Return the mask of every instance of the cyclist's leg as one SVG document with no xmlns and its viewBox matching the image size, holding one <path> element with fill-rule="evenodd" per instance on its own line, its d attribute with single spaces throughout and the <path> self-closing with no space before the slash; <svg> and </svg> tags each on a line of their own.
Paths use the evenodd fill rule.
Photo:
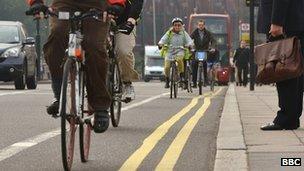
<svg viewBox="0 0 304 171">
<path fill-rule="evenodd" d="M 94 132 L 101 133 L 106 131 L 109 125 L 109 119 L 108 110 L 110 106 L 111 102 L 111 98 L 106 84 L 107 78 L 108 64 L 109 60 L 105 46 L 106 38 L 109 28 L 109 23 L 99 22 L 92 19 L 88 19 L 83 22 L 83 29 L 84 37 L 83 46 L 86 52 L 87 89 L 88 95 L 88 99 L 89 103 L 92 107 L 95 112 L 94 117 Z"/>
<path fill-rule="evenodd" d="M 47 108 L 47 113 L 53 115 L 58 113 L 60 96 L 62 79 L 62 74 L 63 70 L 61 66 L 62 66 L 64 57 L 65 55 L 65 49 L 67 48 L 68 44 L 68 39 L 69 25 L 68 21 L 65 21 L 59 20 L 55 18 L 51 18 L 50 20 L 51 32 L 46 43 L 43 48 L 45 59 L 50 71 L 52 80 L 52 88 L 54 95 L 55 99 L 53 103 Z M 59 6 L 56 6 L 57 9 L 61 11 L 70 11 L 70 7 L 63 5 Z"/>
<path fill-rule="evenodd" d="M 180 73 L 181 80 L 184 80 L 185 76 L 184 69 L 185 71 L 184 66 L 184 57 L 182 56 L 178 57 L 177 56 L 178 70 L 179 75 Z"/>
<path fill-rule="evenodd" d="M 166 60 L 165 59 L 165 64 L 164 68 L 165 76 L 166 83 L 165 88 L 169 88 L 169 84 L 170 80 L 169 78 L 170 74 L 170 61 Z"/>
<path fill-rule="evenodd" d="M 131 100 L 135 98 L 134 86 L 133 88 L 132 83 L 134 81 L 140 80 L 139 79 L 139 75 L 135 69 L 134 70 L 135 64 L 135 60 L 133 50 L 135 46 L 135 42 L 136 38 L 135 36 L 136 32 L 135 30 L 129 35 L 128 35 L 120 33 L 116 34 L 116 45 L 115 49 L 118 56 L 120 71 L 121 69 L 121 74 L 122 80 L 124 84 L 125 90 L 124 94 L 124 98 L 130 99 Z"/>
</svg>

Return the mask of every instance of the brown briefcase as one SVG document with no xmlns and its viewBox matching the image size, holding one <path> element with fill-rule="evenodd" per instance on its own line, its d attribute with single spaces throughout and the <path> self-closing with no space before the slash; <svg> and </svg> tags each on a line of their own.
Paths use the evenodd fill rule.
<svg viewBox="0 0 304 171">
<path fill-rule="evenodd" d="M 255 61 L 258 68 L 256 80 L 258 83 L 269 84 L 278 82 L 293 78 L 299 77 L 303 72 L 303 60 L 301 52 L 301 47 L 299 39 L 297 37 L 288 38 L 256 46 L 255 49 Z"/>
</svg>

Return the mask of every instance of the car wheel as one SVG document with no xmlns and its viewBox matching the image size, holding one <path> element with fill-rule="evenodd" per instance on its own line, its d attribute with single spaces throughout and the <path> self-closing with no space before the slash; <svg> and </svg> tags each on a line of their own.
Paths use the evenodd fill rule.
<svg viewBox="0 0 304 171">
<path fill-rule="evenodd" d="M 23 74 L 16 78 L 15 82 L 14 80 L 15 88 L 15 89 L 19 90 L 23 90 L 25 89 L 26 79 L 27 70 L 27 66 L 26 61 L 23 66 L 24 70 L 23 68 Z"/>
<path fill-rule="evenodd" d="M 149 82 L 151 80 L 149 78 L 145 78 L 144 80 L 145 82 Z"/>
<path fill-rule="evenodd" d="M 27 78 L 26 83 L 28 89 L 36 89 L 37 87 L 37 81 L 38 83 L 37 78 L 37 71 L 35 68 L 35 72 L 34 75 Z"/>
</svg>

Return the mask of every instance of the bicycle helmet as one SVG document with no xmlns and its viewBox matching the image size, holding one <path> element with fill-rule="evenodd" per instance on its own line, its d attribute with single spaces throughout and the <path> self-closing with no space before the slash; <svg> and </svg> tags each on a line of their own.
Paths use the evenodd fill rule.
<svg viewBox="0 0 304 171">
<path fill-rule="evenodd" d="M 183 24 L 183 20 L 180 18 L 177 17 L 172 20 L 172 25 L 177 22 L 179 22 Z"/>
</svg>

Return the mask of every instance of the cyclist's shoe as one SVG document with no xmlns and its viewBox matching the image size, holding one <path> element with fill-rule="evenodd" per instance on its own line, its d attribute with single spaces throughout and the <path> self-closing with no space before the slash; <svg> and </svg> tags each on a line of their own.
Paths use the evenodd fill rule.
<svg viewBox="0 0 304 171">
<path fill-rule="evenodd" d="M 188 89 L 188 81 L 184 81 L 183 84 L 184 84 L 183 87 L 184 90 Z"/>
<path fill-rule="evenodd" d="M 165 83 L 166 81 L 165 86 L 166 89 L 170 88 L 170 84 L 169 86 L 170 82 L 169 78 L 166 78 Z"/>
<path fill-rule="evenodd" d="M 126 82 L 128 83 L 124 83 L 124 89 L 123 100 L 124 98 L 126 102 L 129 102 L 135 99 L 135 91 L 133 86 L 131 82 Z"/>
<path fill-rule="evenodd" d="M 56 100 L 55 101 L 54 100 L 50 106 L 47 106 L 47 113 L 50 115 L 55 115 L 59 113 L 59 102 L 60 101 Z"/>
<path fill-rule="evenodd" d="M 195 81 L 192 86 L 192 88 L 197 88 L 197 83 Z"/>
<path fill-rule="evenodd" d="M 109 120 L 110 120 L 109 116 L 108 111 L 104 110 L 105 111 L 96 111 L 94 115 L 94 117 L 93 128 L 95 133 L 103 133 L 108 129 L 109 125 Z"/>
</svg>

